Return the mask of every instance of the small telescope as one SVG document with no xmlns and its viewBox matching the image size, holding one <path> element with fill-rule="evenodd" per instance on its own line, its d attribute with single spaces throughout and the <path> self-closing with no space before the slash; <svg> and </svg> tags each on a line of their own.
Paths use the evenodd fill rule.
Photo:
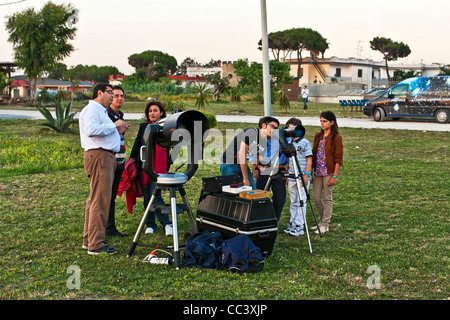
<svg viewBox="0 0 450 320">
<path fill-rule="evenodd" d="M 295 156 L 296 152 L 293 145 L 287 141 L 287 137 L 292 139 L 298 137 L 301 139 L 304 137 L 306 130 L 302 125 L 298 125 L 290 128 L 286 126 L 277 130 L 274 130 L 273 135 L 273 139 L 279 140 L 281 148 L 281 152 L 288 157 Z"/>
</svg>

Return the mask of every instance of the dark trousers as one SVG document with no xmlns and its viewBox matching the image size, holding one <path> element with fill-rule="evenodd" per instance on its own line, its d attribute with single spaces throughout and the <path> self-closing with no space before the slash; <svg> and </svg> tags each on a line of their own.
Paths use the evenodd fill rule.
<svg viewBox="0 0 450 320">
<path fill-rule="evenodd" d="M 113 232 L 117 230 L 115 223 L 115 201 L 120 183 L 122 179 L 122 174 L 124 170 L 126 164 L 122 164 L 117 166 L 116 167 L 114 175 L 114 179 L 112 187 L 112 191 L 111 200 L 108 219 L 106 226 L 106 232 L 109 233 Z"/>
<path fill-rule="evenodd" d="M 168 214 L 162 214 L 159 210 L 155 211 L 151 210 L 148 215 L 146 223 L 147 227 L 151 227 L 155 232 L 157 228 L 155 216 L 164 228 L 167 224 L 172 224 Z M 143 188 L 144 202 L 143 201 L 144 207 L 144 213 L 150 201 L 155 188 L 156 188 L 156 182 L 150 181 L 148 185 Z M 155 199 L 154 205 L 164 205 L 165 203 L 163 199 L 161 193 L 159 189 Z M 142 172 L 141 175 L 142 178 Z"/>
<path fill-rule="evenodd" d="M 273 177 L 271 184 L 272 193 L 273 191 L 272 201 L 275 213 L 278 221 L 280 220 L 281 215 L 284 205 L 286 201 L 286 181 L 278 177 Z M 266 175 L 261 172 L 257 181 L 256 182 L 256 187 L 260 190 L 264 190 L 268 180 L 269 174 Z"/>
</svg>

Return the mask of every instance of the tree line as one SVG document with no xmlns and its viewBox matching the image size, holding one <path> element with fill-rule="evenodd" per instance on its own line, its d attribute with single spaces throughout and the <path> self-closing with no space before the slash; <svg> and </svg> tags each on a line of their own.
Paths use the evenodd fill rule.
<svg viewBox="0 0 450 320">
<path fill-rule="evenodd" d="M 117 68 L 113 66 L 79 65 L 69 68 L 61 62 L 75 49 L 69 41 L 74 39 L 77 30 L 75 26 L 78 21 L 78 10 L 71 5 L 62 4 L 58 5 L 48 1 L 39 12 L 32 8 L 7 16 L 6 29 L 9 34 L 8 41 L 12 43 L 14 51 L 14 59 L 17 66 L 25 71 L 25 75 L 30 79 L 31 97 L 35 102 L 36 94 L 36 79 L 47 75 L 54 79 L 102 82 L 107 82 L 110 74 L 121 74 Z M 279 62 L 282 58 L 291 60 L 293 53 L 298 61 L 297 72 L 297 77 L 301 77 L 301 63 L 305 51 L 309 51 L 312 59 L 324 54 L 329 47 L 327 40 L 318 32 L 310 28 L 293 28 L 268 34 L 268 45 L 274 59 L 270 61 L 271 86 L 274 91 L 279 91 L 280 85 L 291 82 L 292 78 L 289 74 L 290 68 L 289 64 Z M 133 54 L 128 57 L 128 63 L 135 68 L 135 73 L 131 74 L 126 81 L 130 84 L 147 83 L 160 80 L 170 74 L 185 74 L 188 66 L 198 66 L 209 67 L 217 65 L 218 61 L 212 60 L 205 64 L 201 64 L 188 57 L 178 65 L 177 60 L 169 54 L 156 50 L 148 50 Z M 388 61 L 393 61 L 408 56 L 411 52 L 410 47 L 402 42 L 397 42 L 385 37 L 376 37 L 369 43 L 372 49 L 380 52 L 383 56 L 386 63 L 387 74 L 390 79 Z M 241 77 L 240 88 L 252 86 L 256 93 L 262 92 L 262 65 L 246 60 L 240 60 L 235 64 L 236 74 Z M 218 75 L 212 75 L 210 80 L 218 88 L 227 86 L 227 79 L 216 79 Z M 257 45 L 261 50 L 261 39 Z"/>
</svg>

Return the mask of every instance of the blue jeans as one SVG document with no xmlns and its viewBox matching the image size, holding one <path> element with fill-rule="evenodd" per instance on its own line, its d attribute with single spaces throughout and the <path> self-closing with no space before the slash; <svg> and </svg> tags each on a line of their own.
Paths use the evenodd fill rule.
<svg viewBox="0 0 450 320">
<path fill-rule="evenodd" d="M 239 164 L 231 164 L 221 163 L 220 166 L 221 175 L 223 176 L 232 175 L 238 175 L 240 179 L 241 182 L 243 182 L 243 177 L 240 166 Z M 252 189 L 256 189 L 256 184 L 252 173 L 249 167 L 247 165 L 247 171 L 250 184 L 252 188 Z"/>
<path fill-rule="evenodd" d="M 307 104 L 308 98 L 303 98 L 304 105 L 304 109 L 307 109 Z"/>
</svg>

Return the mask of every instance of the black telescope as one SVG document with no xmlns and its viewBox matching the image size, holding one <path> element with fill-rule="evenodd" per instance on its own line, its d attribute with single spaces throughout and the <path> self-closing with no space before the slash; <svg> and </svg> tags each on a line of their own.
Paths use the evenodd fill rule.
<svg viewBox="0 0 450 320">
<path fill-rule="evenodd" d="M 205 132 L 210 128 L 209 123 L 206 117 L 203 113 L 194 110 L 172 113 L 166 118 L 161 119 L 155 124 L 149 124 L 145 131 L 142 139 L 143 145 L 141 148 L 140 155 L 143 165 L 143 170 L 152 180 L 157 182 L 158 175 L 153 168 L 153 161 L 155 146 L 157 144 L 162 147 L 173 147 L 181 143 L 188 146 L 188 165 L 184 174 L 190 179 L 194 174 L 198 167 L 198 161 L 202 159 L 204 139 L 206 138 Z"/>
<path fill-rule="evenodd" d="M 295 156 L 296 152 L 293 145 L 287 141 L 287 137 L 292 139 L 297 137 L 301 139 L 304 137 L 306 130 L 302 125 L 298 125 L 290 128 L 287 126 L 274 131 L 273 136 L 274 139 L 278 139 L 280 143 L 282 153 L 289 157 Z"/>
</svg>

